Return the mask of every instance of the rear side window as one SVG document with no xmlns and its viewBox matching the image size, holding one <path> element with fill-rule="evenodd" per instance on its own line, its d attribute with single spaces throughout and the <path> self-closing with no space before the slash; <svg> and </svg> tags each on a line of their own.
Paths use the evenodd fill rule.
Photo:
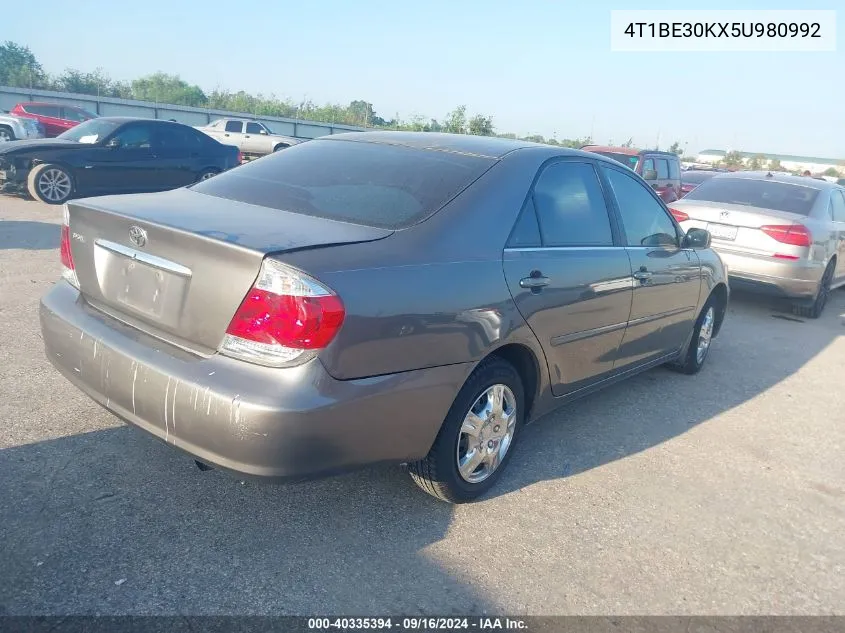
<svg viewBox="0 0 845 633">
<path fill-rule="evenodd" d="M 239 121 L 227 121 L 225 127 L 225 132 L 233 132 L 240 133 L 243 127 L 243 123 Z"/>
<path fill-rule="evenodd" d="M 518 248 L 539 247 L 541 244 L 541 237 L 533 199 L 533 196 L 529 196 L 511 234 L 508 244 L 508 248 Z"/>
<path fill-rule="evenodd" d="M 28 106 L 25 106 L 25 110 L 29 113 L 53 118 L 60 118 L 60 113 L 61 109 L 57 106 L 43 105 L 32 105 Z"/>
<path fill-rule="evenodd" d="M 317 139 L 296 145 L 194 185 L 195 191 L 219 197 L 281 210 L 368 226 L 396 229 L 410 226 L 430 216 L 493 165 L 494 159 L 461 154 L 365 142 Z"/>
<path fill-rule="evenodd" d="M 158 125 L 156 131 L 156 140 L 159 148 L 171 150 L 191 150 L 196 151 L 202 148 L 204 144 L 199 132 L 185 126 L 177 125 Z"/>
<path fill-rule="evenodd" d="M 533 197 L 544 246 L 609 246 L 613 243 L 609 217 L 598 177 L 592 165 L 585 163 L 561 162 L 548 166 L 542 173 L 535 186 Z"/>
<path fill-rule="evenodd" d="M 656 159 L 655 164 L 656 162 L 657 179 L 669 179 L 669 174 L 668 161 L 665 159 Z"/>
<path fill-rule="evenodd" d="M 684 199 L 709 201 L 726 204 L 733 204 L 787 212 L 805 216 L 809 215 L 820 191 L 812 187 L 769 180 L 762 180 L 747 178 L 731 178 L 715 177 L 705 181 L 689 193 Z"/>
<path fill-rule="evenodd" d="M 831 194 L 831 211 L 832 219 L 837 222 L 841 222 L 845 223 L 845 198 L 842 191 L 833 191 Z"/>
<path fill-rule="evenodd" d="M 680 161 L 673 159 L 668 159 L 669 174 L 669 178 L 675 180 L 680 179 Z"/>
</svg>

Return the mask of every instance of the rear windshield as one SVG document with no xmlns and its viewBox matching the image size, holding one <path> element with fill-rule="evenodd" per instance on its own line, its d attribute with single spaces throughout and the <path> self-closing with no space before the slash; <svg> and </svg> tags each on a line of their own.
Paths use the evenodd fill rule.
<svg viewBox="0 0 845 633">
<path fill-rule="evenodd" d="M 721 203 L 742 205 L 787 212 L 807 216 L 811 211 L 820 190 L 805 186 L 773 181 L 739 178 L 726 178 L 720 177 L 707 180 L 686 195 L 685 200 L 701 200 Z"/>
<path fill-rule="evenodd" d="M 611 152 L 592 152 L 616 161 L 633 170 L 635 170 L 639 161 L 640 156 Z"/>
<path fill-rule="evenodd" d="M 422 150 L 383 144 L 334 140 L 311 140 L 249 163 L 192 186 L 193 190 L 218 197 L 297 213 L 381 228 L 397 229 L 406 227 L 427 218 L 495 163 L 493 159 L 439 151 Z"/>
<path fill-rule="evenodd" d="M 711 178 L 717 174 L 713 172 L 682 172 L 681 178 L 683 183 L 699 184 Z"/>
</svg>

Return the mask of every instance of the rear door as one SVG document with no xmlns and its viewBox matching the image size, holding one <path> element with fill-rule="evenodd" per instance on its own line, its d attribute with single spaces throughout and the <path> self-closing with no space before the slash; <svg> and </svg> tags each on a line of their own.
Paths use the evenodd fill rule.
<svg viewBox="0 0 845 633">
<path fill-rule="evenodd" d="M 845 278 L 845 193 L 841 190 L 835 190 L 831 192 L 830 209 L 831 215 L 833 222 L 834 230 L 838 236 L 837 251 L 836 278 L 841 281 Z"/>
<path fill-rule="evenodd" d="M 57 136 L 66 130 L 61 119 L 61 107 L 43 104 L 36 104 L 34 105 L 26 106 L 26 111 L 37 116 L 38 120 L 44 125 L 46 136 L 51 138 Z"/>
<path fill-rule="evenodd" d="M 633 296 L 629 322 L 619 352 L 618 368 L 648 363 L 679 350 L 692 330 L 700 295 L 701 279 L 699 258 L 693 250 L 681 248 L 682 232 L 664 205 L 642 182 L 623 170 L 609 165 L 602 165 L 602 171 L 620 217 L 628 255 L 633 273 Z"/>
<path fill-rule="evenodd" d="M 154 191 L 157 187 L 159 179 L 158 168 L 153 150 L 154 124 L 145 122 L 133 122 L 123 126 L 116 131 L 91 153 L 92 161 L 84 166 L 77 177 L 79 189 L 96 193 L 124 193 Z M 115 139 L 120 144 L 116 147 L 107 147 L 108 143 Z"/>
<path fill-rule="evenodd" d="M 518 308 L 544 348 L 549 365 L 553 394 L 563 395 L 593 384 L 612 371 L 630 312 L 632 297 L 631 269 L 627 253 L 621 243 L 615 219 L 608 211 L 607 201 L 593 162 L 580 159 L 557 159 L 542 168 L 528 197 L 504 253 L 503 263 L 506 280 Z"/>
<path fill-rule="evenodd" d="M 242 121 L 232 120 L 227 120 L 222 131 L 222 136 L 218 139 L 223 143 L 236 146 L 243 151 L 243 146 L 244 138 L 243 132 L 244 124 Z"/>
<path fill-rule="evenodd" d="M 188 127 L 174 124 L 160 124 L 155 126 L 154 151 L 157 173 L 155 185 L 157 189 L 170 189 L 188 185 L 195 181 L 195 176 L 200 168 L 198 164 L 201 158 L 202 146 L 200 133 Z"/>
</svg>

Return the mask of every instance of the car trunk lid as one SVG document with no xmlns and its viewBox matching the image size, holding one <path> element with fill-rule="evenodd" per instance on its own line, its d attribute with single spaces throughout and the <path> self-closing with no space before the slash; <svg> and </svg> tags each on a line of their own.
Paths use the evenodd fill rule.
<svg viewBox="0 0 845 633">
<path fill-rule="evenodd" d="M 184 189 L 159 194 L 118 196 L 73 201 L 67 204 L 71 251 L 81 292 L 92 306 L 141 330 L 197 353 L 213 353 L 221 342 L 229 322 L 252 285 L 266 254 L 377 240 L 390 236 L 392 231 L 288 212 L 219 198 Z"/>
<path fill-rule="evenodd" d="M 682 223 L 684 229 L 695 228 L 702 228 L 709 231 L 715 245 L 737 251 L 765 255 L 779 253 L 784 250 L 783 245 L 762 231 L 759 227 L 776 225 L 781 226 L 798 225 L 807 219 L 805 215 L 778 210 L 700 200 L 681 200 L 669 205 L 674 209 L 682 212 L 690 218 Z"/>
</svg>

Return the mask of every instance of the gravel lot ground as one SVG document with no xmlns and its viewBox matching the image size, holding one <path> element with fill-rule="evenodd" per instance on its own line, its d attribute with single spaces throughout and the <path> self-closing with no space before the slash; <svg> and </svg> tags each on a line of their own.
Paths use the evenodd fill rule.
<svg viewBox="0 0 845 633">
<path fill-rule="evenodd" d="M 378 613 L 651 614 L 845 614 L 845 337 L 845 290 L 838 290 L 820 321 L 793 320 L 779 305 L 735 295 L 727 322 L 701 375 L 690 378 L 659 368 L 569 406 L 527 428 L 506 475 L 488 500 L 459 508 L 440 503 L 418 491 L 399 468 L 376 468 L 317 482 L 292 485 L 245 484 L 219 472 L 200 472 L 186 456 L 121 423 L 70 386 L 45 361 L 38 329 L 37 300 L 57 280 L 60 208 L 0 197 L 0 549 L 0 614 L 367 614 Z"/>
</svg>

